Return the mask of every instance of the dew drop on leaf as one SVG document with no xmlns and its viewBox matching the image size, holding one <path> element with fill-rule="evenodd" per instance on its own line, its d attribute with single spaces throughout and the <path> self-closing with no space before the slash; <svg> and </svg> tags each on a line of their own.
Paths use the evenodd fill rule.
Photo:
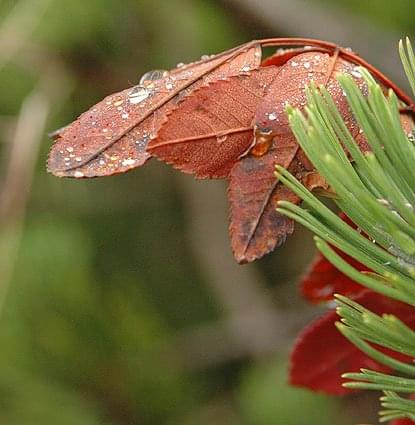
<svg viewBox="0 0 415 425">
<path fill-rule="evenodd" d="M 273 135 L 271 130 L 265 129 L 256 128 L 254 132 L 255 136 L 254 144 L 250 152 L 254 156 L 259 157 L 265 155 L 268 151 L 271 145 L 274 136 Z"/>
<path fill-rule="evenodd" d="M 143 85 L 147 82 L 156 81 L 161 79 L 167 76 L 168 72 L 167 70 L 160 70 L 156 69 L 158 70 L 153 70 L 149 71 L 142 75 L 141 79 L 140 77 L 139 85 Z"/>
<path fill-rule="evenodd" d="M 132 158 L 129 158 L 122 161 L 122 163 L 123 166 L 130 166 L 135 164 L 136 162 L 136 160 Z"/>
<path fill-rule="evenodd" d="M 362 78 L 362 74 L 359 72 L 358 68 L 356 68 L 351 71 L 350 70 L 350 74 L 354 77 L 358 79 Z"/>
<path fill-rule="evenodd" d="M 217 136 L 217 139 L 216 139 L 218 143 L 222 143 L 226 141 L 228 137 L 227 135 L 221 135 Z"/>
<path fill-rule="evenodd" d="M 145 87 L 139 85 L 139 86 L 134 87 L 131 91 L 129 95 L 129 100 L 131 104 L 138 104 L 147 99 L 151 94 L 151 90 Z"/>
</svg>

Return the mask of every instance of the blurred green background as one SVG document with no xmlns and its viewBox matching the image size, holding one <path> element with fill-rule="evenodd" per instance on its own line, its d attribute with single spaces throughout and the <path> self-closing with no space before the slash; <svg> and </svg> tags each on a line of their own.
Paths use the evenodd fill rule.
<svg viewBox="0 0 415 425">
<path fill-rule="evenodd" d="M 318 37 L 350 46 L 396 79 L 400 74 L 396 50 L 397 38 L 415 33 L 414 0 L 329 0 L 223 0 L 0 0 L 0 425 L 213 425 L 343 425 L 375 421 L 376 396 L 364 393 L 340 400 L 289 387 L 286 382 L 287 359 L 295 334 L 321 311 L 300 301 L 295 283 L 315 252 L 310 235 L 300 228 L 284 247 L 253 265 L 237 266 L 232 257 L 227 236 L 227 202 L 223 181 L 195 181 L 154 160 L 141 169 L 117 177 L 83 181 L 60 180 L 44 172 L 49 143 L 46 133 L 66 124 L 105 95 L 137 83 L 141 74 L 150 69 L 165 68 L 224 50 L 251 39 L 272 36 Z"/>
</svg>

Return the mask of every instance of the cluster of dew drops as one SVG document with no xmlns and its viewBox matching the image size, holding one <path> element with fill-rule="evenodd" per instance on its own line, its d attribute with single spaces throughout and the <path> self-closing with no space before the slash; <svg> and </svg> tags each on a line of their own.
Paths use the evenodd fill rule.
<svg viewBox="0 0 415 425">
<path fill-rule="evenodd" d="M 137 85 L 127 90 L 127 97 L 126 99 L 119 95 L 112 96 L 105 102 L 108 108 L 116 107 L 119 112 L 122 120 L 127 120 L 130 116 L 131 110 L 124 104 L 125 100 L 134 107 L 143 108 L 148 105 L 148 101 L 158 93 L 167 93 L 172 92 L 176 87 L 177 80 L 187 80 L 191 79 L 193 73 L 192 69 L 187 69 L 191 64 L 178 63 L 176 68 L 170 71 L 159 69 L 152 70 L 147 72 L 142 75 Z M 83 162 L 84 157 L 75 155 L 74 148 L 70 146 L 66 148 L 68 156 L 64 158 L 66 168 L 75 167 Z M 147 145 L 148 140 L 155 136 L 150 132 L 145 131 L 136 142 L 137 148 L 141 151 L 143 146 Z M 107 140 L 113 140 L 113 135 L 111 129 L 111 125 L 101 130 Z M 122 166 L 133 166 L 135 163 L 135 159 L 129 158 L 122 161 Z M 249 64 L 244 64 L 239 71 L 243 74 L 248 74 L 251 69 Z M 74 177 L 83 177 L 84 175 L 82 171 L 74 170 Z M 227 135 L 218 135 L 218 142 L 221 143 L 227 139 Z M 202 55 L 201 61 L 212 59 L 215 55 Z M 107 161 L 100 159 L 100 165 L 104 166 Z M 117 160 L 119 156 L 110 157 L 111 161 Z M 98 123 L 94 119 L 90 124 L 94 126 Z M 92 113 L 98 113 L 97 108 L 93 108 Z M 260 51 L 255 53 L 260 56 Z M 72 160 L 75 163 L 71 164 Z"/>
</svg>

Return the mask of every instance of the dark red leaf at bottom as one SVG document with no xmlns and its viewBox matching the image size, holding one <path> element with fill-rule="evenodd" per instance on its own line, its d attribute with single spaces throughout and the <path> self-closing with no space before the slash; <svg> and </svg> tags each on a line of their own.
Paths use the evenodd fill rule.
<svg viewBox="0 0 415 425">
<path fill-rule="evenodd" d="M 380 364 L 370 358 L 351 343 L 336 329 L 335 322 L 340 319 L 335 310 L 331 310 L 322 317 L 308 325 L 299 336 L 293 350 L 291 357 L 290 382 L 294 385 L 305 387 L 314 390 L 336 395 L 343 395 L 352 391 L 342 387 L 343 380 L 340 375 L 347 372 L 358 372 L 361 368 L 365 368 L 386 373 L 391 372 L 390 368 Z M 353 299 L 376 314 L 386 313 L 395 315 L 410 327 L 415 329 L 415 310 L 412 306 L 391 299 L 369 290 L 365 291 Z M 410 362 L 409 358 L 400 353 L 376 347 L 401 361 Z"/>
<path fill-rule="evenodd" d="M 415 423 L 415 422 L 408 418 L 400 418 L 402 419 L 397 419 L 390 422 L 389 425 L 414 425 Z"/>
</svg>

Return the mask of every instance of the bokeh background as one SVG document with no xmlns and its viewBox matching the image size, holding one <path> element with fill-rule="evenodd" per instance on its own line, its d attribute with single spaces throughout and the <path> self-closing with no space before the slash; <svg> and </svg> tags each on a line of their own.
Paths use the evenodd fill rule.
<svg viewBox="0 0 415 425">
<path fill-rule="evenodd" d="M 295 284 L 315 252 L 310 235 L 300 228 L 284 247 L 255 264 L 240 266 L 233 261 L 227 236 L 227 200 L 223 181 L 195 181 L 154 160 L 142 168 L 121 176 L 85 181 L 61 180 L 45 173 L 45 161 L 50 142 L 45 134 L 69 122 L 107 94 L 137 83 L 141 74 L 150 69 L 166 68 L 229 48 L 254 38 L 289 36 L 323 38 L 353 48 L 404 86 L 395 45 L 400 37 L 415 33 L 415 2 L 411 0 L 71 0 L 0 0 L 0 424 L 5 425 L 318 425 L 345 425 L 376 421 L 377 396 L 366 393 L 338 399 L 288 387 L 286 377 L 288 353 L 298 331 L 322 311 L 301 301 Z"/>
</svg>

